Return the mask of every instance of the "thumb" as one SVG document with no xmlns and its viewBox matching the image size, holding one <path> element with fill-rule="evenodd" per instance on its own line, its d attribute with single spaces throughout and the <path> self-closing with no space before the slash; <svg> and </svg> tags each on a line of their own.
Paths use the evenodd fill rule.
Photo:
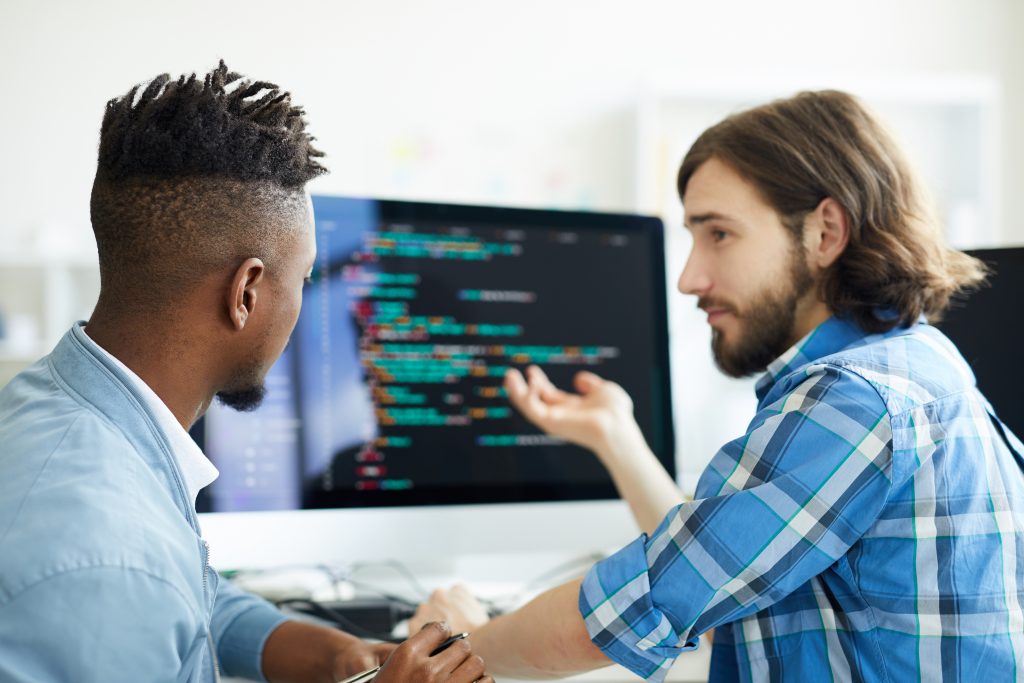
<svg viewBox="0 0 1024 683">
<path fill-rule="evenodd" d="M 354 659 L 353 663 L 358 671 L 360 671 L 378 666 L 386 657 L 379 657 L 377 653 L 374 651 L 368 649 L 359 653 Z"/>
<path fill-rule="evenodd" d="M 587 371 L 581 371 L 576 374 L 574 380 L 574 386 L 581 394 L 585 395 L 599 388 L 605 382 L 602 378 L 595 374 Z"/>
</svg>

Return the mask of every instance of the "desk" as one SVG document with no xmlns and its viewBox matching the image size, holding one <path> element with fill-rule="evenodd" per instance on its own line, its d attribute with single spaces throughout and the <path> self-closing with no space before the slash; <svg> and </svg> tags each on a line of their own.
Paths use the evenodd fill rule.
<svg viewBox="0 0 1024 683">
<path fill-rule="evenodd" d="M 684 653 L 678 659 L 665 680 L 673 683 L 703 683 L 707 681 L 710 662 L 710 647 L 704 642 L 696 651 Z M 588 673 L 570 677 L 560 680 L 582 683 L 636 683 L 643 680 L 621 666 L 616 665 Z M 511 679 L 503 677 L 496 677 L 496 683 L 520 683 L 519 679 Z"/>
<path fill-rule="evenodd" d="M 474 594 L 482 598 L 494 599 L 513 594 L 518 595 L 520 605 L 533 595 L 582 573 L 592 561 L 584 557 L 582 562 L 566 562 L 567 557 L 555 554 L 520 554 L 490 555 L 457 557 L 442 566 L 404 562 L 403 566 L 411 570 L 420 584 L 428 591 L 440 587 L 447 587 L 458 581 L 467 585 Z M 682 654 L 667 676 L 667 681 L 673 683 L 701 683 L 707 680 L 710 662 L 711 644 L 704 641 L 696 651 Z M 381 565 L 380 571 L 360 571 L 360 583 L 373 583 L 378 589 L 394 594 L 409 593 L 409 584 L 391 568 Z M 575 683 L 633 683 L 642 680 L 621 666 L 614 665 L 584 674 L 561 679 Z M 323 585 L 324 574 L 314 571 L 308 577 L 321 579 L 321 587 L 310 592 L 315 599 L 333 599 L 339 588 L 334 585 Z M 552 574 L 543 586 L 530 581 L 534 588 L 527 593 L 520 593 L 529 580 L 552 567 L 566 567 L 564 575 Z M 264 592 L 258 582 L 243 586 L 255 592 Z M 519 683 L 518 679 L 498 677 L 495 683 Z M 288 582 L 294 589 L 296 579 L 294 574 Z M 237 679 L 224 679 L 224 683 L 236 683 Z"/>
<path fill-rule="evenodd" d="M 710 660 L 710 648 L 703 645 L 698 650 L 681 655 L 665 680 L 674 683 L 702 683 L 707 681 L 708 671 Z M 642 680 L 622 667 L 616 665 L 588 673 L 561 679 L 570 683 L 635 683 Z M 496 677 L 496 683 L 522 683 L 517 679 L 502 677 Z M 227 678 L 222 678 L 222 683 L 244 683 L 243 679 Z"/>
</svg>

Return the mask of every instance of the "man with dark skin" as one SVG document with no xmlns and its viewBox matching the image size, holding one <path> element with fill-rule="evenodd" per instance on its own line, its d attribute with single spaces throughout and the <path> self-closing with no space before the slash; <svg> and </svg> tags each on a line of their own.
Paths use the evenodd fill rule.
<svg viewBox="0 0 1024 683">
<path fill-rule="evenodd" d="M 215 398 L 240 411 L 256 408 L 265 393 L 263 379 L 288 342 L 316 256 L 313 216 L 305 182 L 325 172 L 299 109 L 274 84 L 244 80 L 222 64 L 203 79 L 161 76 L 107 103 L 90 210 L 100 259 L 101 295 L 89 322 L 74 325 L 52 354 L 18 376 L 0 394 L 0 612 L 0 679 L 15 681 L 216 681 L 218 672 L 276 682 L 333 682 L 383 663 L 376 682 L 493 682 L 465 639 L 431 656 L 451 632 L 444 623 L 430 623 L 401 645 L 368 643 L 338 630 L 287 619 L 271 605 L 220 580 L 209 565 L 209 549 L 201 538 L 194 507 L 196 493 L 218 474 L 186 434 Z"/>
</svg>

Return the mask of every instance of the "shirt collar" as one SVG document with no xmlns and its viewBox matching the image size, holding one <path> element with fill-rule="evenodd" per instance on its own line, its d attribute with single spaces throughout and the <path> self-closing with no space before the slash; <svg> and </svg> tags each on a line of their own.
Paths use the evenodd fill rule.
<svg viewBox="0 0 1024 683">
<path fill-rule="evenodd" d="M 850 320 L 833 316 L 821 323 L 808 334 L 769 364 L 764 375 L 757 381 L 755 389 L 758 402 L 763 399 L 779 379 L 796 371 L 816 360 L 843 350 L 865 339 L 869 334 Z"/>
<path fill-rule="evenodd" d="M 112 361 L 125 375 L 142 400 L 152 413 L 168 440 L 174 457 L 182 474 L 185 485 L 194 509 L 198 492 L 211 483 L 219 476 L 219 471 L 205 455 L 167 406 L 143 380 L 118 359 L 99 345 L 86 333 L 84 337 L 85 343 L 95 351 Z"/>
</svg>

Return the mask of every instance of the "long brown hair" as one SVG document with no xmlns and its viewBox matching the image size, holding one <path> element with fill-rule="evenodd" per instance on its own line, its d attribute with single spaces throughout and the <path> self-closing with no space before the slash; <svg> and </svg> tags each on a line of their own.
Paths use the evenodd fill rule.
<svg viewBox="0 0 1024 683">
<path fill-rule="evenodd" d="M 715 156 L 753 183 L 778 213 L 797 241 L 802 244 L 804 219 L 826 196 L 834 199 L 847 211 L 850 227 L 849 245 L 820 281 L 820 296 L 833 313 L 854 319 L 864 329 L 877 332 L 912 323 L 924 314 L 930 322 L 939 320 L 955 294 L 976 287 L 985 280 L 986 269 L 980 261 L 947 246 L 940 228 L 908 163 L 885 130 L 854 97 L 839 91 L 802 92 L 731 116 L 704 132 L 685 155 L 677 179 L 679 194 L 683 198 L 689 178 L 702 163 Z"/>
</svg>

